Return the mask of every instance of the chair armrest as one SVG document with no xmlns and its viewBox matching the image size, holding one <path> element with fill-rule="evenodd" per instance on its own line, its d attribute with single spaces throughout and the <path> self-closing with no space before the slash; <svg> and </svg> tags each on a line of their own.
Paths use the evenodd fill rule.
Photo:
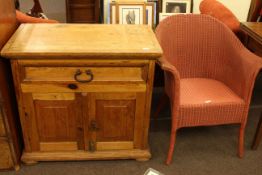
<svg viewBox="0 0 262 175">
<path fill-rule="evenodd" d="M 244 82 L 246 79 L 247 84 L 246 89 L 247 90 L 245 94 L 244 92 L 244 99 L 246 100 L 250 100 L 250 98 L 251 98 L 254 85 L 256 79 L 258 74 L 262 69 L 262 58 L 252 53 L 246 49 L 243 49 L 241 53 L 241 57 L 242 59 L 244 64 L 247 65 L 243 71 L 246 76 Z"/>
<path fill-rule="evenodd" d="M 178 70 L 174 67 L 176 66 L 174 66 L 169 62 L 168 61 L 165 57 L 162 57 L 157 60 L 157 64 L 159 64 L 161 68 L 165 71 L 172 73 L 172 75 L 173 75 L 175 79 L 180 80 L 180 76 Z"/>
<path fill-rule="evenodd" d="M 180 99 L 180 75 L 178 71 L 175 66 L 174 66 L 164 57 L 160 57 L 157 62 L 164 71 L 165 75 L 165 91 L 168 96 L 170 100 L 172 113 L 172 120 L 174 127 L 177 123 L 177 118 L 179 113 Z M 172 128 L 173 130 L 173 127 Z"/>
<path fill-rule="evenodd" d="M 233 71 L 227 71 L 230 69 L 225 69 L 224 73 L 223 74 L 224 77 L 222 81 L 227 85 L 236 93 L 243 99 L 244 99 L 247 104 L 249 104 L 251 98 L 254 85 L 256 78 L 259 72 L 262 68 L 262 58 L 257 56 L 249 51 L 244 47 L 243 47 L 238 50 L 236 49 L 233 51 L 232 49 L 233 54 L 231 54 L 228 62 L 227 63 L 230 68 Z"/>
</svg>

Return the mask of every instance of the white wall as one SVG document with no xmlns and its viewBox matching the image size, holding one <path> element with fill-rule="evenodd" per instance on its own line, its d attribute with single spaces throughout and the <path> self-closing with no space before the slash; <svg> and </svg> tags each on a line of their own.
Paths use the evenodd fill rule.
<svg viewBox="0 0 262 175">
<path fill-rule="evenodd" d="M 220 1 L 222 3 L 233 12 L 240 21 L 246 21 L 247 19 L 248 13 L 250 6 L 251 0 L 217 0 Z M 195 13 L 199 13 L 199 5 L 202 0 L 194 0 L 194 5 L 193 12 Z"/>
<path fill-rule="evenodd" d="M 44 12 L 48 18 L 57 20 L 60 22 L 66 22 L 66 9 L 65 0 L 39 0 L 42 8 Z M 28 12 L 33 6 L 33 0 L 20 0 L 20 10 L 23 12 Z"/>
</svg>

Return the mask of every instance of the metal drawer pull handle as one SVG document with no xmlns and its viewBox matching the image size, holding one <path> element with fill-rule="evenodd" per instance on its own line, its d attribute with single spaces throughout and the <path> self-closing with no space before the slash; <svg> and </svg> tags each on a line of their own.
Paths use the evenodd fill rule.
<svg viewBox="0 0 262 175">
<path fill-rule="evenodd" d="M 93 79 L 93 74 L 91 70 L 87 70 L 85 71 L 86 75 L 88 75 L 90 78 L 86 80 L 82 80 L 78 79 L 78 75 L 79 77 L 83 72 L 79 69 L 78 69 L 75 74 L 74 77 L 75 80 L 81 83 L 87 83 L 92 81 Z"/>
</svg>

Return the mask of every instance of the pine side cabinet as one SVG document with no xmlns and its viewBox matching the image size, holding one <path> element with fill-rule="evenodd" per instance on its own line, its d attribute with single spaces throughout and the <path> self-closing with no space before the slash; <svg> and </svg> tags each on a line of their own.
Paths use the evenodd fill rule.
<svg viewBox="0 0 262 175">
<path fill-rule="evenodd" d="M 148 132 L 155 62 L 161 55 L 162 51 L 152 30 L 148 26 L 138 25 L 98 25 L 76 24 L 22 24 L 2 50 L 2 56 L 11 60 L 12 69 L 19 109 L 25 147 L 22 157 L 23 162 L 31 164 L 41 161 L 80 160 L 113 159 L 125 159 L 148 160 L 151 156 L 148 143 Z"/>
</svg>

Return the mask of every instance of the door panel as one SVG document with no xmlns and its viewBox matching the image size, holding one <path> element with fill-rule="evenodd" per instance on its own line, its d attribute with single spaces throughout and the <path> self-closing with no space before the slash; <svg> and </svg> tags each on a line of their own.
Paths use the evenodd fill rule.
<svg viewBox="0 0 262 175">
<path fill-rule="evenodd" d="M 96 118 L 97 124 L 100 128 L 97 133 L 97 141 L 128 141 L 133 140 L 134 128 L 135 105 L 135 99 L 133 100 L 117 100 L 119 99 L 113 100 L 101 99 L 96 101 Z"/>
<path fill-rule="evenodd" d="M 89 93 L 89 102 L 88 120 L 89 140 L 95 143 L 96 150 L 104 150 L 127 149 L 134 149 L 135 143 L 138 137 L 135 134 L 137 133 L 133 130 L 136 128 L 139 128 L 139 126 L 135 126 L 136 115 L 139 116 L 138 112 L 143 113 L 143 111 L 136 111 L 137 104 L 142 104 L 139 102 L 140 98 L 137 98 L 137 92 L 129 92 L 127 93 Z"/>
<path fill-rule="evenodd" d="M 76 108 L 74 101 L 51 101 L 47 100 L 47 101 L 36 100 L 34 103 L 35 105 L 36 115 L 38 127 L 40 141 L 43 142 L 65 141 L 74 141 L 76 138 L 76 122 L 77 122 L 74 116 L 77 113 Z"/>
<path fill-rule="evenodd" d="M 31 133 L 31 137 L 34 137 L 33 142 L 38 142 L 32 144 L 38 146 L 33 149 L 37 149 L 41 151 L 59 151 L 72 150 L 83 149 L 83 131 L 81 111 L 82 109 L 79 96 L 72 93 L 62 93 L 58 94 L 54 93 L 48 93 L 46 94 L 31 94 L 32 105 L 33 107 L 30 116 L 35 115 L 34 116 L 31 122 L 32 123 L 30 127 L 36 129 L 32 129 L 32 131 L 37 131 L 36 135 Z"/>
</svg>

